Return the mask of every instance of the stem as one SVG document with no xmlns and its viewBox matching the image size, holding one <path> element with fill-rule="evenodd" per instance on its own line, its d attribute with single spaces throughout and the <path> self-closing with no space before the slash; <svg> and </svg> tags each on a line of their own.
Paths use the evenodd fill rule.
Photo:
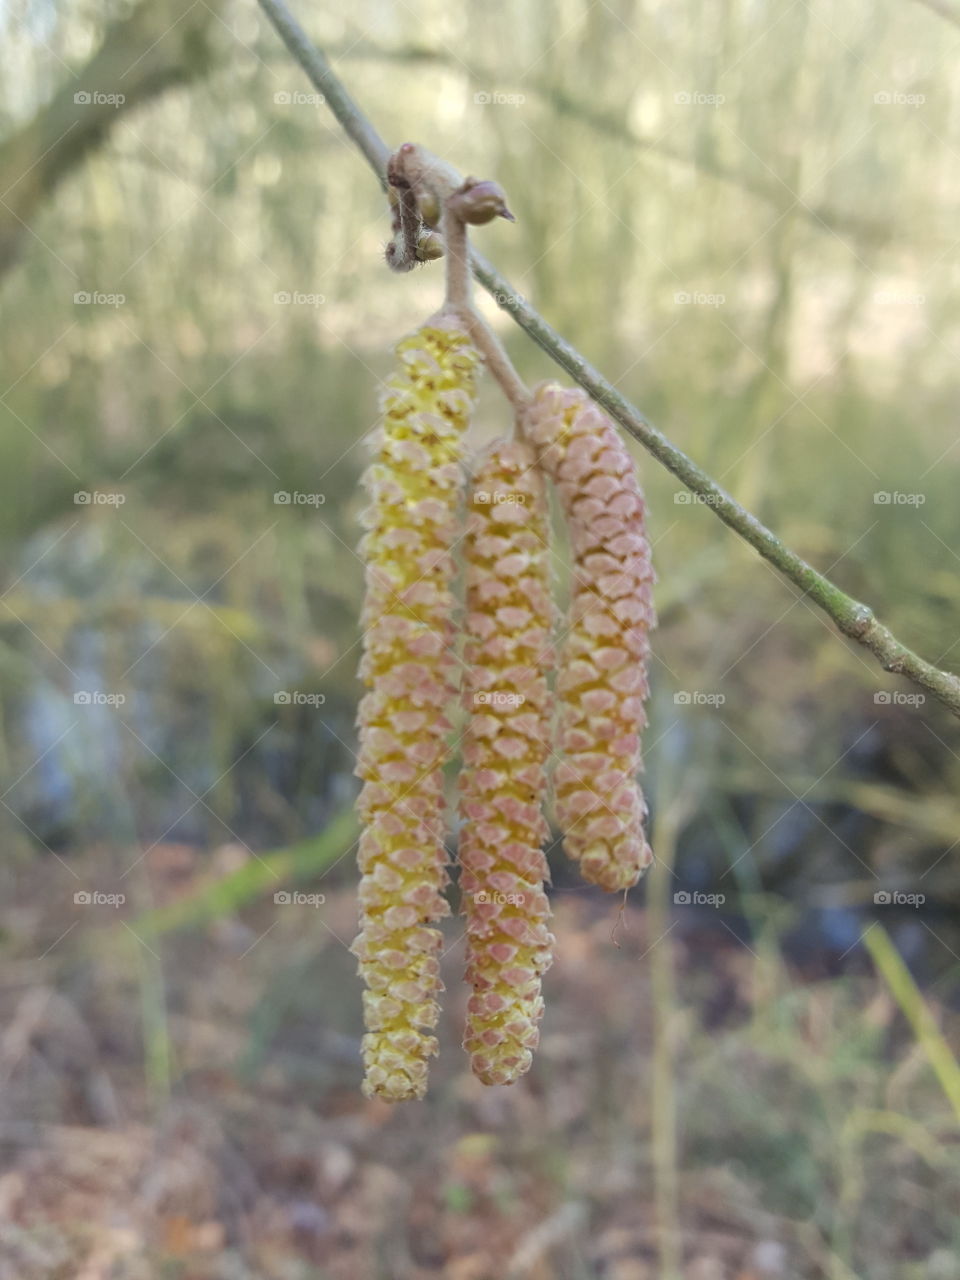
<svg viewBox="0 0 960 1280">
<path fill-rule="evenodd" d="M 517 372 L 497 336 L 472 306 L 466 318 L 470 334 L 475 344 L 484 357 L 488 369 L 493 375 L 518 415 L 528 406 L 530 398 L 528 389 Z"/>
<path fill-rule="evenodd" d="M 513 407 L 518 418 L 529 401 L 529 394 L 499 340 L 475 308 L 472 299 L 472 278 L 468 226 L 458 211 L 455 197 L 449 197 L 444 201 L 441 226 L 447 259 L 446 274 L 446 306 L 456 311 L 466 325 L 471 337 L 483 356 L 487 366 Z"/>
<path fill-rule="evenodd" d="M 907 647 L 875 617 L 872 609 L 851 597 L 790 549 L 771 530 L 738 503 L 707 474 L 670 441 L 539 314 L 486 259 L 474 252 L 471 258 L 473 274 L 501 307 L 634 438 L 692 491 L 705 499 L 715 514 L 815 602 L 835 622 L 841 632 L 871 650 L 885 670 L 902 675 L 925 689 L 960 717 L 960 677 L 932 665 Z M 258 0 L 291 53 L 323 96 L 334 116 L 360 150 L 384 186 L 389 149 L 346 90 L 324 56 L 311 43 L 282 0 Z"/>
<path fill-rule="evenodd" d="M 451 206 L 451 202 L 446 200 L 443 207 L 441 226 L 446 257 L 446 305 L 457 312 L 468 325 L 472 314 L 470 254 L 467 225 Z"/>
<path fill-rule="evenodd" d="M 670 898 L 675 878 L 673 868 L 681 820 L 678 806 L 674 803 L 654 808 L 656 818 L 650 837 L 658 853 L 650 875 L 647 901 L 647 918 L 653 943 L 650 948 L 651 1005 L 654 1019 L 652 1056 L 651 1137 L 660 1280 L 679 1280 L 682 1274 L 682 1240 L 680 1209 L 677 1121 L 678 1111 L 677 1066 L 675 1046 L 679 1008 L 677 999 L 674 942 L 669 936 L 673 926 L 670 920 Z"/>
</svg>

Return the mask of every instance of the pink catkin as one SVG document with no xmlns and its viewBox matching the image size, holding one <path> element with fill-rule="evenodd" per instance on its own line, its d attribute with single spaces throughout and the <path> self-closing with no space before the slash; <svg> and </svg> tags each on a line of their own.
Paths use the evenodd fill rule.
<svg viewBox="0 0 960 1280">
<path fill-rule="evenodd" d="M 463 746 L 459 851 L 462 909 L 467 921 L 467 982 L 471 986 L 464 1043 L 475 1074 L 486 1084 L 510 1084 L 530 1068 L 542 1014 L 541 976 L 551 963 L 553 938 L 546 925 L 550 914 L 544 884 L 549 872 L 541 847 L 549 833 L 541 808 L 546 788 L 545 764 L 549 751 L 550 697 L 545 676 L 551 659 L 552 608 L 549 585 L 548 515 L 543 485 L 528 445 L 500 440 L 488 449 L 476 467 L 470 498 L 466 544 L 465 701 L 468 717 Z"/>
<path fill-rule="evenodd" d="M 443 934 L 431 925 L 450 911 L 442 892 L 447 884 L 442 769 L 448 757 L 449 722 L 445 713 L 457 691 L 458 668 L 453 652 L 453 546 L 459 534 L 462 441 L 473 405 L 477 353 L 460 325 L 436 319 L 397 345 L 400 368 L 390 379 L 383 400 L 385 415 L 375 460 L 363 479 L 371 498 L 362 549 L 367 566 L 367 592 L 362 618 L 365 649 L 359 672 L 368 689 L 360 704 L 357 773 L 364 781 L 358 803 L 363 829 L 359 844 L 361 931 L 353 946 L 364 982 L 364 1093 L 395 1101 L 424 1097 L 428 1059 L 437 1052 L 437 1041 L 429 1032 L 438 1019 L 439 961 Z"/>
<path fill-rule="evenodd" d="M 525 432 L 557 490 L 568 523 L 573 561 L 571 604 L 559 660 L 557 690 L 559 703 L 558 762 L 553 779 L 557 821 L 564 832 L 565 851 L 578 862 L 585 878 L 611 892 L 633 886 L 653 858 L 642 828 L 647 811 L 636 776 L 641 767 L 640 736 L 646 722 L 644 703 L 648 690 L 649 630 L 656 624 L 652 590 L 655 579 L 645 527 L 645 506 L 633 462 L 611 420 L 584 392 L 546 383 L 535 388 L 525 420 Z"/>
</svg>

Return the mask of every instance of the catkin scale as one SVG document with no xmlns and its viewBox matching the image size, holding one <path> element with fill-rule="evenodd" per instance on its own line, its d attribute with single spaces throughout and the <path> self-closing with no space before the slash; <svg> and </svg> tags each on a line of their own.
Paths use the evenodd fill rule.
<svg viewBox="0 0 960 1280">
<path fill-rule="evenodd" d="M 400 369 L 389 379 L 383 397 L 384 423 L 377 442 L 377 456 L 363 478 L 372 502 L 363 519 L 369 529 L 360 546 L 366 563 L 366 595 L 362 618 L 365 645 L 359 673 L 368 689 L 358 710 L 359 744 L 356 772 L 363 782 L 358 805 L 363 830 L 359 843 L 361 928 L 353 947 L 364 982 L 363 1092 L 393 1101 L 424 1097 L 429 1059 L 438 1047 L 430 1031 L 438 1017 L 440 931 L 431 925 L 446 914 L 443 776 L 450 724 L 444 713 L 457 692 L 457 663 L 453 653 L 453 545 L 459 535 L 463 438 L 474 402 L 478 356 L 465 330 L 453 319 L 437 317 L 396 346 Z"/>
<path fill-rule="evenodd" d="M 632 460 L 612 422 L 584 392 L 546 383 L 535 387 L 525 419 L 526 436 L 537 450 L 541 466 L 554 483 L 567 520 L 573 561 L 570 610 L 559 658 L 557 686 L 559 706 L 558 761 L 553 778 L 556 812 L 568 854 L 578 861 L 584 878 L 612 892 L 632 886 L 653 859 L 642 828 L 647 809 L 635 775 L 641 767 L 640 735 L 644 726 L 650 630 L 656 623 L 651 589 L 655 580 L 645 528 L 645 507 Z"/>
<path fill-rule="evenodd" d="M 474 1072 L 485 1084 L 511 1084 L 529 1069 L 539 1036 L 538 1024 L 543 1012 L 541 976 L 551 963 L 553 938 L 547 925 L 550 913 L 543 885 L 549 874 L 541 846 L 549 833 L 541 808 L 546 786 L 545 765 L 549 750 L 550 699 L 546 675 L 551 659 L 552 609 L 549 578 L 549 523 L 543 484 L 531 449 L 521 442 L 497 441 L 478 459 L 470 492 L 465 550 L 465 647 L 463 767 L 460 777 L 460 885 L 467 930 L 467 983 L 471 986 L 464 1043 Z"/>
</svg>

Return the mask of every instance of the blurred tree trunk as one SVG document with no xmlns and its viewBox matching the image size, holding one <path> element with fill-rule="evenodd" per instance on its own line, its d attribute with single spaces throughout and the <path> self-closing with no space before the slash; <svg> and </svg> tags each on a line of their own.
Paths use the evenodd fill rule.
<svg viewBox="0 0 960 1280">
<path fill-rule="evenodd" d="M 223 0 L 196 4 L 194 0 L 143 0 L 128 17 L 111 25 L 99 49 L 75 77 L 71 78 L 34 117 L 0 145 L 0 276 L 16 263 L 29 232 L 29 222 L 60 180 L 103 140 L 120 117 L 169 88 L 203 75 L 212 64 L 210 31 Z"/>
</svg>

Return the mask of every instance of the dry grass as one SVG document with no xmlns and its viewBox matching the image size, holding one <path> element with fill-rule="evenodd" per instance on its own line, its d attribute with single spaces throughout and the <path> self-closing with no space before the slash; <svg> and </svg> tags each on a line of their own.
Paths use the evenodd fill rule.
<svg viewBox="0 0 960 1280">
<path fill-rule="evenodd" d="M 542 1046 L 532 1074 L 512 1089 L 486 1089 L 471 1077 L 458 1043 L 464 1005 L 461 946 L 451 933 L 441 1051 L 427 1103 L 392 1107 L 359 1096 L 359 987 L 345 946 L 356 925 L 353 891 L 330 892 L 321 911 L 258 902 L 196 928 L 138 942 L 117 921 L 140 924 L 128 907 L 92 909 L 40 960 L 28 944 L 48 946 L 70 921 L 37 904 L 61 898 L 64 868 L 37 861 L 25 873 L 9 909 L 0 1063 L 3 1079 L 0 1275 L 1 1280 L 282 1280 L 378 1278 L 661 1280 L 654 1150 L 651 958 L 673 961 L 676 996 L 657 1020 L 675 1068 L 655 1104 L 676 1111 L 679 1274 L 687 1280 L 801 1278 L 892 1280 L 958 1276 L 960 1163 L 955 1119 L 936 1076 L 893 998 L 861 959 L 845 977 L 807 984 L 789 971 L 771 940 L 748 948 L 688 910 L 674 914 L 667 937 L 656 940 L 646 910 L 578 891 L 555 894 L 559 958 L 547 981 Z M 158 902 L 193 892 L 206 858 L 163 847 L 149 858 L 149 881 Z M 149 1069 L 144 1043 L 167 1061 L 167 1075 Z M 927 1010 L 950 1037 L 955 1018 L 932 1005 Z"/>
</svg>

